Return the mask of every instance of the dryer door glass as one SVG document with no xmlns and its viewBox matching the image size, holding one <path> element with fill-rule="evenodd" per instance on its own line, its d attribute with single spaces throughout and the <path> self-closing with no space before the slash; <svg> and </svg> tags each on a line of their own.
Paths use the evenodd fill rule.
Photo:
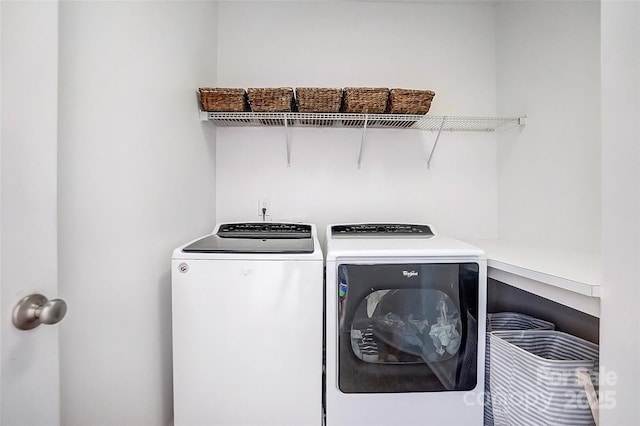
<svg viewBox="0 0 640 426">
<path fill-rule="evenodd" d="M 448 264 L 428 264 L 340 265 L 338 269 L 339 386 L 342 392 L 351 393 L 411 392 L 467 390 L 474 389 L 476 382 L 478 286 L 478 265 L 474 263 Z"/>
</svg>

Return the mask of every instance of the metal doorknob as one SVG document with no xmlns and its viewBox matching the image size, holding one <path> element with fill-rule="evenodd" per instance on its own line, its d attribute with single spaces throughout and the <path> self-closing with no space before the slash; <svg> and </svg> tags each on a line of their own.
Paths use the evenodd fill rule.
<svg viewBox="0 0 640 426">
<path fill-rule="evenodd" d="M 22 299 L 15 307 L 13 311 L 13 323 L 19 330 L 29 330 L 38 326 L 42 323 L 47 324 L 55 324 L 62 320 L 66 314 L 67 310 L 67 303 L 61 299 L 57 299 L 49 300 L 44 296 L 40 294 L 32 294 Z"/>
</svg>

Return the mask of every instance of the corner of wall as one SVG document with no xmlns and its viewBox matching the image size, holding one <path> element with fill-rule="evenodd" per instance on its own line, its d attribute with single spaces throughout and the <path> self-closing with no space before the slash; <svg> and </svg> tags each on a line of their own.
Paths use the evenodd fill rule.
<svg viewBox="0 0 640 426">
<path fill-rule="evenodd" d="M 599 2 L 500 2 L 496 8 L 496 40 L 497 114 L 528 115 L 528 124 L 518 132 L 502 133 L 498 140 L 498 233 L 500 237 L 521 242 L 582 251 L 599 252 L 600 242 L 592 237 L 601 227 L 600 133 L 599 91 L 593 89 L 600 86 L 599 25 Z"/>
</svg>

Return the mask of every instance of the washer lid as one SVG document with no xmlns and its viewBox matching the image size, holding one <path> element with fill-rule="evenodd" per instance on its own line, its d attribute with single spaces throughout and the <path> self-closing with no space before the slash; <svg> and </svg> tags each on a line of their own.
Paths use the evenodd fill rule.
<svg viewBox="0 0 640 426">
<path fill-rule="evenodd" d="M 202 238 L 184 248 L 183 252 L 202 253 L 311 253 L 315 250 L 310 225 L 283 223 L 263 223 L 242 223 L 224 224 L 220 226 L 217 233 Z"/>
</svg>

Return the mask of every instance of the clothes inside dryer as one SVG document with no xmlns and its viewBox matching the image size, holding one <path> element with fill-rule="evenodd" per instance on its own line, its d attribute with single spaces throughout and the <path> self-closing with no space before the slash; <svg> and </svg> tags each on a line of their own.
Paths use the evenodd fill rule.
<svg viewBox="0 0 640 426">
<path fill-rule="evenodd" d="M 364 362 L 395 363 L 435 362 L 447 360 L 457 354 L 460 347 L 462 330 L 459 311 L 449 296 L 440 290 L 424 289 L 387 289 L 376 291 L 368 295 L 360 304 L 356 311 L 351 329 L 351 338 L 354 354 Z"/>
</svg>

